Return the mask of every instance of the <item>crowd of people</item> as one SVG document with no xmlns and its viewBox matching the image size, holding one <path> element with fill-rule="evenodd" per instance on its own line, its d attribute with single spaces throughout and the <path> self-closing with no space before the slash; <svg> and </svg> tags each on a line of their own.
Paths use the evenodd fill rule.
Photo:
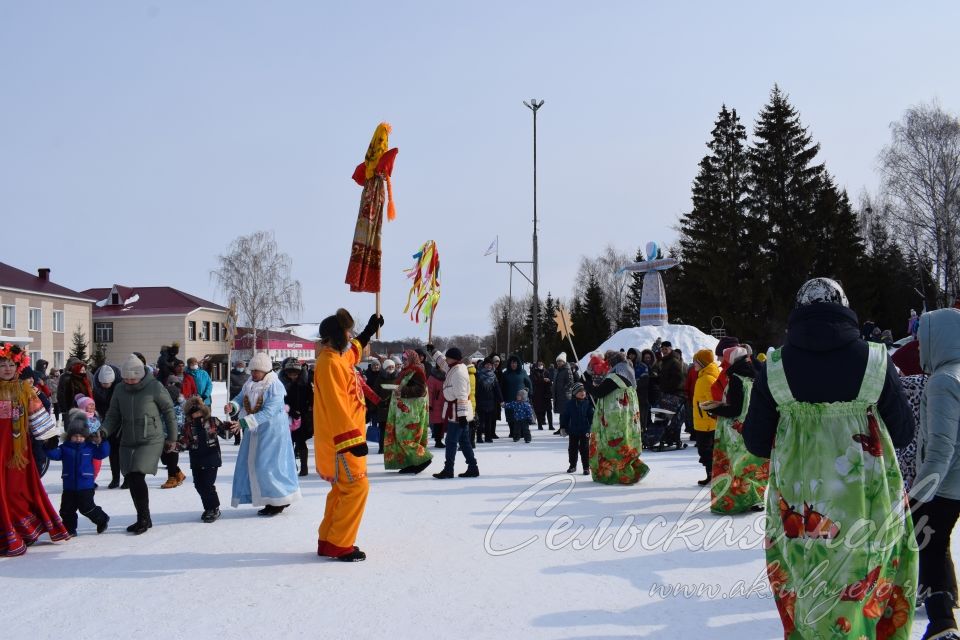
<svg viewBox="0 0 960 640">
<path fill-rule="evenodd" d="M 226 421 L 212 416 L 212 382 L 195 360 L 180 361 L 174 348 L 165 349 L 155 369 L 134 353 L 119 367 L 105 365 L 88 374 L 84 362 L 69 362 L 63 373 L 30 368 L 26 354 L 13 344 L 0 348 L 0 553 L 19 556 L 44 533 L 58 541 L 77 535 L 78 512 L 95 524 L 98 534 L 108 528 L 109 516 L 94 500 L 100 461 L 111 458 L 111 486 L 128 488 L 137 516 L 127 531 L 141 535 L 152 527 L 146 478 L 166 466 L 166 489 L 185 482 L 178 455 L 185 450 L 206 523 L 220 517 L 216 478 L 222 462 L 220 440 L 239 442 L 231 505 L 253 504 L 263 516 L 275 516 L 301 498 L 298 476 L 308 474 L 308 440 L 314 438 L 316 472 L 331 484 L 318 534 L 318 555 L 345 561 L 366 559 L 356 543 L 369 489 L 366 471 L 368 440 L 378 443 L 385 469 L 415 476 L 432 464 L 431 446 L 444 449 L 444 465 L 433 478 L 478 478 L 477 448 L 501 438 L 530 443 L 533 426 L 568 438 L 568 474 L 580 469 L 597 483 L 631 485 L 651 472 L 640 452 L 664 441 L 657 424 L 690 433 L 704 471 L 714 514 L 732 514 L 765 509 L 767 572 L 787 638 L 908 638 L 915 605 L 923 602 L 929 619 L 925 640 L 958 638 L 953 611 L 959 599 L 949 540 L 960 512 L 960 309 L 944 309 L 912 315 L 907 328 L 913 339 L 889 355 L 890 342 L 872 328 L 866 337 L 838 282 L 817 277 L 798 290 L 782 347 L 758 354 L 733 336 L 720 339 L 715 349 L 696 350 L 689 365 L 670 342 L 591 355 L 583 372 L 561 353 L 552 364 L 524 364 L 518 355 L 495 355 L 467 362 L 459 348 L 407 350 L 399 359 L 381 358 L 360 370 L 361 355 L 384 318 L 374 314 L 360 333 L 344 309 L 320 323 L 320 351 L 313 372 L 291 359 L 277 369 L 264 353 L 232 369 Z M 52 507 L 38 474 L 39 462 L 48 458 L 61 462 L 63 485 L 59 515 Z M 467 470 L 455 475 L 457 454 L 463 453 Z M 817 576 L 821 588 L 804 589 L 811 575 Z M 855 538 L 865 524 L 875 538 Z M 507 434 L 497 434 L 499 421 L 506 421 Z"/>
</svg>

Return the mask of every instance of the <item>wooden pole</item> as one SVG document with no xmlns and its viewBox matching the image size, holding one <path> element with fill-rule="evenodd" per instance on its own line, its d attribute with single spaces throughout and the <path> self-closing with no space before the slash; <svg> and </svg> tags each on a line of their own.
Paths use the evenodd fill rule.
<svg viewBox="0 0 960 640">
<path fill-rule="evenodd" d="M 379 291 L 375 295 L 375 311 L 377 316 L 381 316 L 381 295 Z M 380 333 L 380 328 L 378 324 L 376 334 L 376 338 L 379 340 L 381 336 Z"/>
<path fill-rule="evenodd" d="M 432 312 L 429 320 L 428 333 L 428 339 L 427 344 L 433 344 L 432 335 L 433 315 Z"/>
</svg>

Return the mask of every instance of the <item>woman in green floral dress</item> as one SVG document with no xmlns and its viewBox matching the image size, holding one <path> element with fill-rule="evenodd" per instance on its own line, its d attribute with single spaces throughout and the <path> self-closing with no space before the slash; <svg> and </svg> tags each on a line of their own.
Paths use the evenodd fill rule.
<svg viewBox="0 0 960 640">
<path fill-rule="evenodd" d="M 753 362 L 744 347 L 732 347 L 724 350 L 724 360 L 731 363 L 727 370 L 727 385 L 723 392 L 722 402 L 707 412 L 718 417 L 713 458 L 711 493 L 711 511 L 720 514 L 736 514 L 751 510 L 762 510 L 769 474 L 769 460 L 753 455 L 747 450 L 742 437 L 743 423 L 747 414 L 755 373 Z"/>
<path fill-rule="evenodd" d="M 432 461 L 432 455 L 427 447 L 429 436 L 429 412 L 425 371 L 415 351 L 409 349 L 404 355 L 405 366 L 398 376 L 398 388 L 391 392 L 384 438 L 384 467 L 388 470 L 398 469 L 403 474 L 417 474 L 424 470 Z"/>
<path fill-rule="evenodd" d="M 767 573 L 787 640 L 829 639 L 856 640 L 909 640 L 916 598 L 918 559 L 913 529 L 894 446 L 911 440 L 914 424 L 885 346 L 862 341 L 858 323 L 838 282 L 819 277 L 802 285 L 789 320 L 785 346 L 771 354 L 764 372 L 758 372 L 743 433 L 745 444 L 753 454 L 770 456 L 770 479 L 767 491 L 765 537 Z"/>
<path fill-rule="evenodd" d="M 641 444 L 639 403 L 636 395 L 634 370 L 622 352 L 608 351 L 604 357 L 611 369 L 599 382 L 592 380 L 587 386 L 589 394 L 597 401 L 590 437 L 590 468 L 593 481 L 608 484 L 635 484 L 648 474 L 649 468 L 640 459 Z"/>
</svg>

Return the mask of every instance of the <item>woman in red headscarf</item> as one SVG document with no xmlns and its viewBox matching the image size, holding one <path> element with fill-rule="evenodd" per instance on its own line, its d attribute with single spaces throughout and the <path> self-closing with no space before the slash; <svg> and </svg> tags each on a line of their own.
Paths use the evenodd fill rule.
<svg viewBox="0 0 960 640">
<path fill-rule="evenodd" d="M 404 367 L 398 376 L 398 387 L 391 393 L 384 440 L 384 466 L 386 470 L 398 469 L 403 474 L 417 474 L 424 470 L 432 461 L 432 455 L 427 448 L 429 437 L 429 412 L 425 371 L 416 352 L 411 349 L 404 352 Z"/>
<path fill-rule="evenodd" d="M 65 540 L 70 537 L 50 501 L 40 480 L 32 450 L 31 434 L 42 440 L 56 434 L 56 424 L 45 410 L 30 381 L 18 380 L 19 373 L 29 364 L 29 358 L 18 346 L 0 343 L 0 556 L 18 556 L 26 552 L 26 548 L 36 542 L 43 533 L 48 533 L 53 541 Z"/>
</svg>

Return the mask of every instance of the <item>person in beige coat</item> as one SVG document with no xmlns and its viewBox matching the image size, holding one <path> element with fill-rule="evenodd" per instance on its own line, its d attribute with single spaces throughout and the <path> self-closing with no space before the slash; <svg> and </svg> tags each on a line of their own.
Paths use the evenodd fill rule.
<svg viewBox="0 0 960 640">
<path fill-rule="evenodd" d="M 467 368 L 463 363 L 462 352 L 457 347 L 452 347 L 446 351 L 446 361 L 449 367 L 443 386 L 443 417 L 446 422 L 445 464 L 442 471 L 433 475 L 438 479 L 452 478 L 458 448 L 462 450 L 468 465 L 467 471 L 458 475 L 461 477 L 479 477 L 477 462 L 470 441 L 469 423 L 473 420 L 474 412 L 471 401 L 470 376 Z"/>
</svg>

